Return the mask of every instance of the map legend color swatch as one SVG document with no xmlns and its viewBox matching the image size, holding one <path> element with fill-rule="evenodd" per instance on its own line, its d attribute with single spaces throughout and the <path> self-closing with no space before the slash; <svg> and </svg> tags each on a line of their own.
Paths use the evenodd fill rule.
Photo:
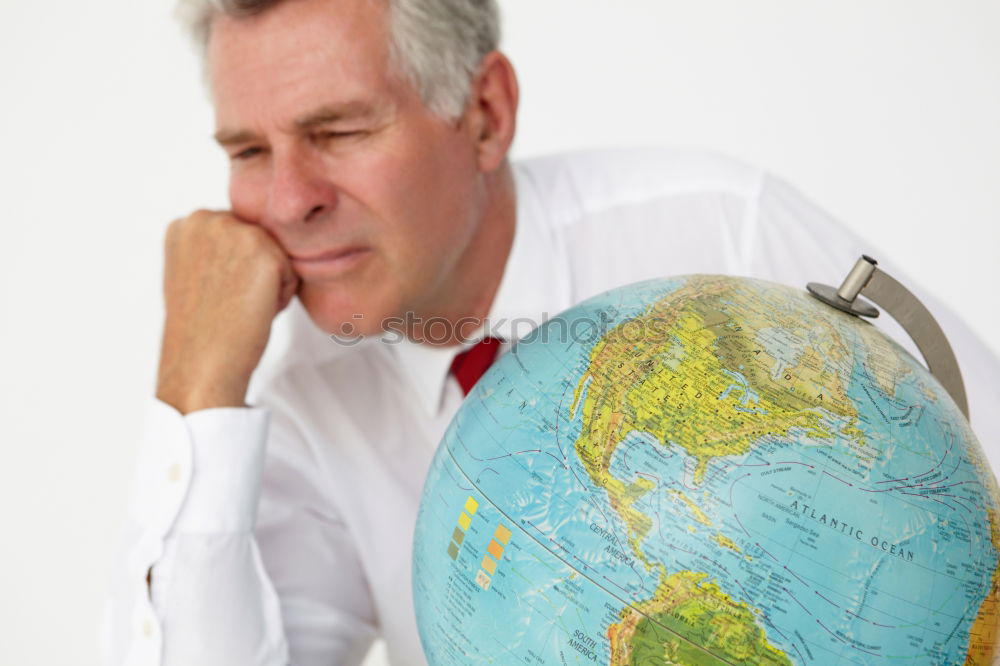
<svg viewBox="0 0 1000 666">
<path fill-rule="evenodd" d="M 466 500 L 464 507 L 465 510 L 461 513 L 458 519 L 458 525 L 453 532 L 452 536 L 452 540 L 448 548 L 448 553 L 452 560 L 456 560 L 462 543 L 465 537 L 465 532 L 471 524 L 471 517 L 474 516 L 478 508 L 479 504 L 471 495 Z"/>
</svg>

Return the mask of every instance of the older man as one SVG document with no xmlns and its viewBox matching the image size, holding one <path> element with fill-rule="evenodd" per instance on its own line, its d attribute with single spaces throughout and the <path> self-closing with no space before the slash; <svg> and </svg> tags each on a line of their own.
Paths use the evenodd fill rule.
<svg viewBox="0 0 1000 666">
<path fill-rule="evenodd" d="M 182 6 L 205 53 L 219 142 L 231 159 L 230 211 L 199 211 L 170 225 L 166 241 L 166 316 L 156 398 L 150 405 L 130 518 L 108 609 L 105 657 L 112 664 L 357 664 L 375 635 L 384 636 L 393 664 L 423 664 L 410 593 L 410 556 L 417 502 L 433 449 L 473 377 L 453 377 L 456 353 L 482 349 L 483 321 L 506 343 L 492 343 L 486 357 L 526 332 L 514 320 L 537 322 L 600 290 L 656 275 L 702 272 L 748 274 L 794 284 L 813 279 L 836 281 L 865 247 L 786 185 L 754 169 L 699 152 L 653 150 L 556 157 L 511 167 L 506 156 L 515 132 L 518 91 L 513 68 L 497 49 L 499 20 L 492 0 L 191 0 Z M 976 429 L 984 439 L 1000 434 L 997 417 L 981 407 L 1000 401 L 999 365 L 961 325 L 939 310 L 966 371 Z M 284 317 L 291 343 L 268 366 L 268 380 L 246 397 L 276 316 L 292 302 Z M 359 345 L 337 346 L 328 333 L 370 336 Z M 389 330 L 400 344 L 386 345 L 372 338 Z"/>
</svg>

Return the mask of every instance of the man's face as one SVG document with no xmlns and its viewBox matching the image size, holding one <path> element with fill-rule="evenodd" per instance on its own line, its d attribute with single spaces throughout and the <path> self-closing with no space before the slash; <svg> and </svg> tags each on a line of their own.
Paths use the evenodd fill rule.
<svg viewBox="0 0 1000 666">
<path fill-rule="evenodd" d="M 426 316 L 443 310 L 461 256 L 474 238 L 481 219 L 482 186 L 472 137 L 462 125 L 436 117 L 424 106 L 415 88 L 390 66 L 385 7 L 370 0 L 305 0 L 284 2 L 254 17 L 237 19 L 219 17 L 214 21 L 208 53 L 218 138 L 231 158 L 230 199 L 235 216 L 268 229 L 285 251 L 302 281 L 299 297 L 315 322 L 327 332 L 344 333 L 346 321 L 367 334 L 379 330 L 381 319 L 411 311 Z"/>
</svg>

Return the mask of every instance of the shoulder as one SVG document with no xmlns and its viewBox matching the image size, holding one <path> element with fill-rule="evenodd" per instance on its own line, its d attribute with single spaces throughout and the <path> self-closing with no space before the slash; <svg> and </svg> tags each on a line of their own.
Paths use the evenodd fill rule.
<svg viewBox="0 0 1000 666">
<path fill-rule="evenodd" d="M 531 189 L 528 195 L 542 198 L 550 211 L 558 211 L 554 223 L 569 221 L 578 216 L 624 206 L 632 206 L 674 197 L 709 195 L 723 195 L 746 199 L 755 197 L 765 176 L 762 170 L 722 154 L 703 149 L 680 147 L 648 147 L 592 150 L 525 159 L 514 164 L 521 187 Z"/>
</svg>

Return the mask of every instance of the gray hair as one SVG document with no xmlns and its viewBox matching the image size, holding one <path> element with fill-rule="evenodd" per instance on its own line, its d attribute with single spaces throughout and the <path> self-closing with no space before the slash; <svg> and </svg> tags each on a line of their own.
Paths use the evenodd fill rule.
<svg viewBox="0 0 1000 666">
<path fill-rule="evenodd" d="M 391 62 L 416 88 L 426 106 L 440 116 L 453 119 L 461 115 L 468 98 L 471 80 L 475 75 L 484 56 L 498 48 L 500 37 L 500 21 L 496 0 L 386 0 L 389 13 L 389 46 Z M 260 13 L 284 0 L 177 0 L 176 15 L 195 41 L 203 56 L 207 48 L 212 20 L 219 14 L 235 17 L 249 16 Z"/>
</svg>

